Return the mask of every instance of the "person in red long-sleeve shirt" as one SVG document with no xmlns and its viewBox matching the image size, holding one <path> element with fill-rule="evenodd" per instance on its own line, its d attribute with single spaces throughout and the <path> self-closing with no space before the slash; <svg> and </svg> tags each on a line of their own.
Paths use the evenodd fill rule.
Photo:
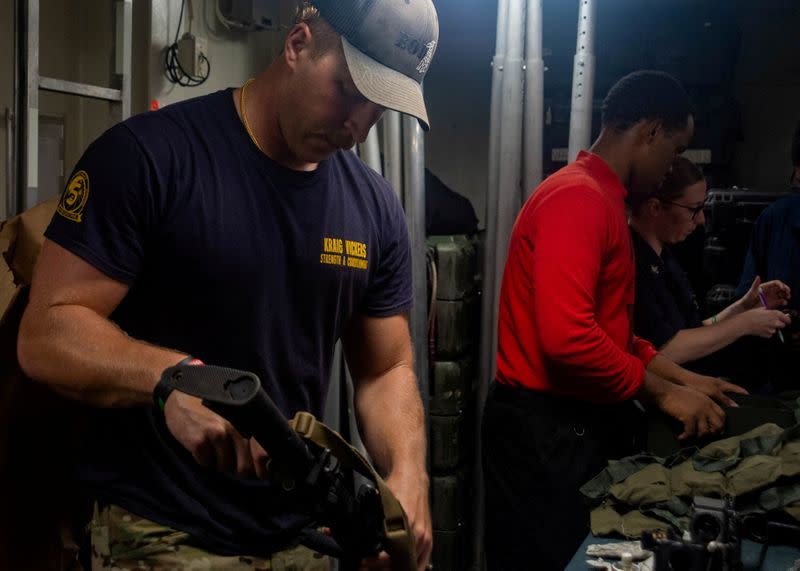
<svg viewBox="0 0 800 571">
<path fill-rule="evenodd" d="M 686 149 L 695 125 L 688 96 L 676 80 L 663 72 L 641 71 L 626 76 L 611 88 L 604 102 L 601 133 L 589 152 L 580 152 L 576 161 L 544 180 L 523 207 L 512 230 L 500 297 L 496 381 L 491 384 L 483 417 L 482 448 L 486 497 L 486 548 L 488 569 L 562 570 L 589 531 L 588 507 L 583 502 L 578 488 L 606 466 L 607 460 L 637 452 L 640 415 L 633 398 L 656 406 L 684 424 L 683 438 L 715 432 L 724 426 L 724 413 L 719 404 L 733 404 L 725 393 L 745 390 L 715 378 L 694 374 L 667 360 L 648 342 L 632 335 L 635 276 L 634 255 L 627 223 L 626 198 L 629 193 L 646 194 L 657 189 L 677 155 Z"/>
</svg>

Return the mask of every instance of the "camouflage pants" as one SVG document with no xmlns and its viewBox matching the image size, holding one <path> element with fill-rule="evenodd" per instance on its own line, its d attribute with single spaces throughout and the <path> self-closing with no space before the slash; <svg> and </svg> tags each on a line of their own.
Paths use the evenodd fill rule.
<svg viewBox="0 0 800 571">
<path fill-rule="evenodd" d="M 117 506 L 111 505 L 101 507 L 95 504 L 93 517 L 90 524 L 92 559 L 92 571 L 182 571 L 186 570 L 209 571 L 330 571 L 329 558 L 302 546 L 276 553 L 267 558 L 243 556 L 220 556 L 193 546 L 187 533 L 175 530 L 137 516 Z"/>
</svg>

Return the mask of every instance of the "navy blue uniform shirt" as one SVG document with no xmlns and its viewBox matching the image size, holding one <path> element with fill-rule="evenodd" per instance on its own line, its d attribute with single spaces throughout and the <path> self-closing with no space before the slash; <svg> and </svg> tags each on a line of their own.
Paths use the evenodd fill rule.
<svg viewBox="0 0 800 571">
<path fill-rule="evenodd" d="M 298 172 L 283 168 L 258 151 L 241 124 L 229 89 L 140 115 L 110 129 L 90 146 L 76 167 L 46 236 L 131 289 L 110 318 L 132 337 L 191 354 L 207 363 L 253 371 L 287 418 L 302 409 L 321 416 L 336 342 L 353 315 L 388 316 L 407 312 L 412 300 L 408 235 L 402 207 L 388 183 L 349 152 L 337 152 L 312 172 Z M 292 541 L 298 528 L 308 523 L 267 482 L 238 478 L 199 467 L 167 430 L 162 415 L 152 407 L 97 410 L 77 468 L 79 477 L 94 498 L 119 505 L 141 516 L 190 533 L 202 546 L 219 553 L 259 555 L 271 552 Z"/>
<path fill-rule="evenodd" d="M 661 347 L 681 330 L 701 326 L 702 322 L 695 294 L 684 271 L 667 246 L 663 247 L 661 257 L 635 230 L 631 229 L 636 261 L 636 288 L 634 312 L 634 330 L 635 334 L 648 340 L 657 348 Z"/>
</svg>

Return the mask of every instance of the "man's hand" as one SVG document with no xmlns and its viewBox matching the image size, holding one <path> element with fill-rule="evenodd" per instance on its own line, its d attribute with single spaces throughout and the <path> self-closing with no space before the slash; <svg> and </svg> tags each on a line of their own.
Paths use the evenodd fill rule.
<svg viewBox="0 0 800 571">
<path fill-rule="evenodd" d="M 241 436 L 229 422 L 203 405 L 201 399 L 175 390 L 167 400 L 164 406 L 165 421 L 170 432 L 183 447 L 190 452 L 199 465 L 243 476 L 251 476 L 255 473 L 259 473 L 259 468 L 254 468 L 254 455 L 249 442 Z M 261 469 L 266 470 L 262 459 Z"/>
<path fill-rule="evenodd" d="M 685 380 L 685 386 L 693 389 L 709 397 L 721 405 L 734 407 L 739 406 L 726 393 L 748 394 L 748 391 L 742 387 L 715 377 L 702 375 L 688 371 Z"/>
<path fill-rule="evenodd" d="M 407 477 L 391 475 L 387 480 L 387 484 L 399 501 L 406 513 L 410 530 L 414 534 L 417 559 L 417 566 L 420 571 L 425 569 L 430 559 L 432 551 L 432 525 L 429 502 L 429 479 L 427 474 L 423 471 L 416 474 L 412 474 Z"/>
<path fill-rule="evenodd" d="M 698 438 L 723 430 L 725 421 L 725 414 L 721 408 L 707 396 L 692 388 L 672 384 L 656 401 L 657 406 L 664 412 L 681 422 L 685 429 L 678 437 L 679 441 L 694 437 Z"/>
<path fill-rule="evenodd" d="M 386 480 L 388 486 L 392 491 L 402 506 L 407 516 L 409 528 L 414 536 L 418 571 L 423 571 L 427 568 L 432 552 L 432 525 L 429 504 L 429 479 L 425 471 L 407 476 L 391 475 Z M 378 557 L 366 559 L 362 562 L 361 569 L 373 571 L 387 569 L 393 569 L 387 553 L 381 553 Z"/>
<path fill-rule="evenodd" d="M 685 428 L 678 438 L 682 440 L 692 437 L 701 437 L 724 428 L 725 413 L 712 399 L 693 388 L 669 381 L 648 370 L 645 374 L 644 380 L 639 393 L 640 397 L 653 403 L 665 413 L 681 422 Z"/>
<path fill-rule="evenodd" d="M 653 393 L 654 389 L 660 393 L 669 388 L 662 385 L 663 381 L 681 386 L 691 388 L 713 399 L 722 405 L 731 406 L 737 406 L 725 393 L 730 392 L 742 394 L 748 394 L 745 389 L 717 378 L 700 375 L 678 365 L 661 355 L 657 355 L 651 361 L 647 368 L 645 380 L 642 390 L 656 401 L 658 395 Z"/>
<path fill-rule="evenodd" d="M 270 475 L 270 462 L 271 460 L 268 454 L 258 442 L 253 438 L 249 438 L 249 446 L 256 477 L 260 479 L 267 479 Z"/>
</svg>

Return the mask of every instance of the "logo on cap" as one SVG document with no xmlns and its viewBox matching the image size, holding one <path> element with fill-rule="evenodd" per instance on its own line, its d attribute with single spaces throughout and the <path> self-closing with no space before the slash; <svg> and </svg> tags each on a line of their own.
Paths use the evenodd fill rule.
<svg viewBox="0 0 800 571">
<path fill-rule="evenodd" d="M 425 74 L 429 67 L 432 60 L 437 42 L 434 40 L 426 44 L 427 50 L 425 55 L 419 64 L 415 69 L 421 74 Z"/>
</svg>

